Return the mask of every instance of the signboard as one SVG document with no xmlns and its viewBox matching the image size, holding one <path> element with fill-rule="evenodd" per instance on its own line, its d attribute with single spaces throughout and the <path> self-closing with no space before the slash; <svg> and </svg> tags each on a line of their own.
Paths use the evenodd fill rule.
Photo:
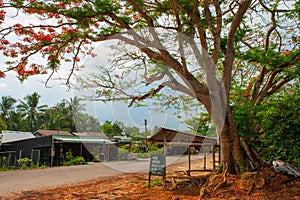
<svg viewBox="0 0 300 200">
<path fill-rule="evenodd" d="M 154 154 L 156 155 L 151 155 L 150 164 L 150 165 L 149 173 L 152 175 L 164 176 L 165 174 L 165 167 L 166 163 L 165 161 L 165 157 L 164 155 Z"/>
<path fill-rule="evenodd" d="M 148 184 L 148 188 L 150 188 L 151 176 L 152 175 L 163 176 L 163 180 L 164 184 L 165 187 L 166 173 L 166 157 L 164 155 L 154 154 L 155 155 L 151 155 L 150 162 L 149 175 Z"/>
</svg>

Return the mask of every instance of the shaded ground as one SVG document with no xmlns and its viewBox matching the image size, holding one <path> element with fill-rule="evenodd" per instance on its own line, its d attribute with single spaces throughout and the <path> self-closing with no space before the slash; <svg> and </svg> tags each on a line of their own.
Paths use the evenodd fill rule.
<svg viewBox="0 0 300 200">
<path fill-rule="evenodd" d="M 14 194 L 14 198 L 10 197 L 5 199 L 27 200 L 46 199 L 84 199 L 100 199 L 137 200 L 135 199 L 145 200 L 184 199 L 189 200 L 199 199 L 199 185 L 195 184 L 178 185 L 175 189 L 170 182 L 165 189 L 162 185 L 157 185 L 148 189 L 145 185 L 148 181 L 148 177 L 147 173 L 140 173 L 138 174 L 133 174 L 119 175 L 112 177 L 103 177 L 96 180 L 73 185 L 71 186 L 61 187 L 50 189 L 45 189 L 29 191 L 22 193 Z M 213 194 L 205 199 L 252 199 L 267 200 L 272 199 L 293 200 L 300 200 L 300 182 L 293 182 L 286 184 L 277 190 L 256 190 L 251 195 L 247 195 L 245 191 L 238 189 L 226 190 Z M 168 173 L 173 173 L 178 170 L 187 169 L 187 163 L 182 164 L 178 164 L 168 168 Z M 194 162 L 192 166 L 196 167 L 199 162 L 192 161 Z M 159 178 L 154 176 L 152 179 Z"/>
</svg>

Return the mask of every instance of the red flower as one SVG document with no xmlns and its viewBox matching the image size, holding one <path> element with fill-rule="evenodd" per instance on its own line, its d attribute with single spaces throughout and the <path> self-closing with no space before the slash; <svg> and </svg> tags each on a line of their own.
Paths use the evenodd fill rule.
<svg viewBox="0 0 300 200">
<path fill-rule="evenodd" d="M 285 50 L 287 51 L 282 52 L 282 55 L 287 55 L 291 52 L 289 50 Z"/>
<path fill-rule="evenodd" d="M 1 43 L 7 45 L 11 43 L 7 40 L 1 40 Z"/>
<path fill-rule="evenodd" d="M 51 42 L 52 40 L 52 39 L 51 35 L 47 34 L 46 36 L 43 32 L 38 32 L 38 34 L 34 34 L 33 38 L 34 36 L 34 40 L 35 39 L 38 41 L 47 41 Z"/>
<path fill-rule="evenodd" d="M 15 24 L 13 27 L 17 28 L 21 28 L 22 26 L 22 25 L 18 23 L 19 24 Z"/>
<path fill-rule="evenodd" d="M 44 48 L 43 51 L 51 51 L 53 49 L 52 46 L 48 46 Z"/>
<path fill-rule="evenodd" d="M 62 9 L 66 8 L 66 6 L 64 2 L 59 2 L 61 3 L 56 3 L 54 6 L 58 8 L 62 8 Z"/>
<path fill-rule="evenodd" d="M 0 70 L 0 78 L 5 78 L 6 74 L 5 76 L 5 73 Z"/>
<path fill-rule="evenodd" d="M 50 32 L 55 32 L 55 30 L 51 27 L 49 27 L 48 30 Z"/>
</svg>

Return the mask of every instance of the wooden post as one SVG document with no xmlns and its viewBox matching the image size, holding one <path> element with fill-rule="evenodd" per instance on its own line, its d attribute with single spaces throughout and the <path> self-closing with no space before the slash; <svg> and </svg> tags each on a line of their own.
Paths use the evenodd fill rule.
<svg viewBox="0 0 300 200">
<path fill-rule="evenodd" d="M 82 142 L 80 144 L 80 156 L 82 156 L 83 149 Z"/>
<path fill-rule="evenodd" d="M 151 179 L 151 172 L 149 172 L 148 181 L 148 189 L 150 189 Z"/>
<path fill-rule="evenodd" d="M 168 155 L 167 154 L 167 149 L 166 136 L 164 132 L 164 156 Z"/>
<path fill-rule="evenodd" d="M 206 169 L 206 146 L 204 146 L 204 172 Z"/>
<path fill-rule="evenodd" d="M 220 145 L 218 145 L 218 162 L 220 166 L 221 164 L 221 154 L 220 151 L 221 153 L 220 149 Z"/>
<path fill-rule="evenodd" d="M 107 147 L 107 159 L 109 162 L 110 158 L 110 144 L 106 145 Z"/>
<path fill-rule="evenodd" d="M 190 146 L 188 148 L 188 159 L 189 169 L 188 167 L 190 173 L 191 167 L 191 159 Z"/>
<path fill-rule="evenodd" d="M 166 168 L 167 164 L 166 160 L 167 150 L 167 144 L 166 137 L 166 133 L 164 133 L 164 153 L 165 165 L 164 169 L 163 182 L 163 187 L 166 187 Z"/>
<path fill-rule="evenodd" d="M 212 149 L 213 152 L 212 153 L 213 165 L 213 169 L 214 171 L 216 167 L 215 164 L 216 160 L 215 162 L 215 144 Z"/>
</svg>

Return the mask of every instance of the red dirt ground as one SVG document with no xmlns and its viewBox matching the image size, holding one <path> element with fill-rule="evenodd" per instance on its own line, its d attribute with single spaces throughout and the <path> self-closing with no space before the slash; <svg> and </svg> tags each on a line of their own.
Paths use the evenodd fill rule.
<svg viewBox="0 0 300 200">
<path fill-rule="evenodd" d="M 165 188 L 161 185 L 152 186 L 150 190 L 144 185 L 148 183 L 148 173 L 142 173 L 140 174 L 133 174 L 121 175 L 114 177 L 108 177 L 88 182 L 77 184 L 72 186 L 41 190 L 29 191 L 23 193 L 15 194 L 15 200 L 25 200 L 50 199 L 54 200 L 58 199 L 71 200 L 89 200 L 93 199 L 110 200 L 112 199 L 119 200 L 181 200 L 179 199 L 188 200 L 199 200 L 199 185 L 192 184 L 180 185 L 175 188 L 169 182 Z M 259 200 L 274 200 L 278 199 L 283 200 L 300 200 L 300 181 L 296 182 L 292 182 L 285 185 L 279 190 L 275 191 L 269 190 L 256 190 L 251 195 L 247 195 L 245 191 L 241 190 L 225 190 L 217 193 L 213 193 L 205 197 L 205 199 L 231 199 L 246 200 L 250 199 Z M 184 164 L 179 164 L 169 167 L 168 168 L 168 173 L 172 173 L 177 170 L 181 170 L 188 165 Z M 162 178 L 153 176 L 152 181 L 156 178 Z"/>
</svg>

